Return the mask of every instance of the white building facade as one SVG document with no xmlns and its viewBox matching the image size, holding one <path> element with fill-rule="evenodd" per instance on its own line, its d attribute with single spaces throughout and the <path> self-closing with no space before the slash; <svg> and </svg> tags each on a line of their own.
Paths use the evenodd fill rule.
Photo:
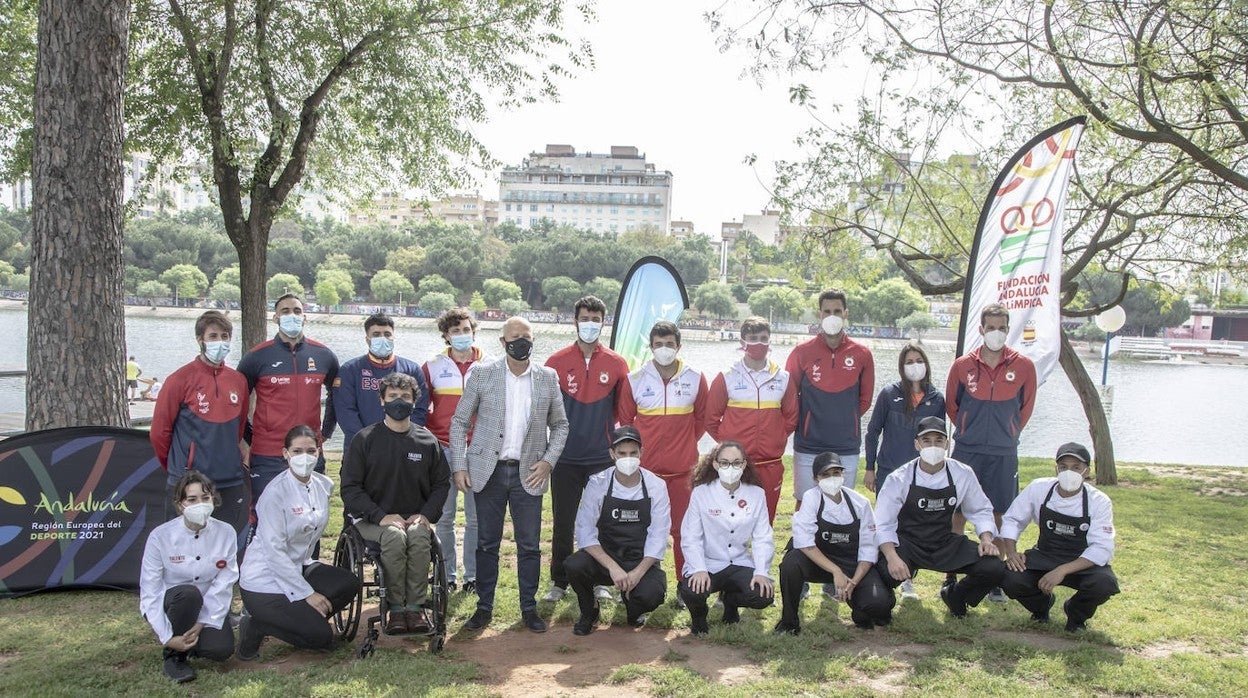
<svg viewBox="0 0 1248 698">
<path fill-rule="evenodd" d="M 501 174 L 498 222 L 509 221 L 523 228 L 533 227 L 543 220 L 601 233 L 622 232 L 652 227 L 667 233 L 671 220 L 672 172 L 658 170 L 633 146 L 612 146 L 608 153 L 577 153 L 571 145 L 547 145 L 544 152 L 534 152 L 519 166 L 505 167 Z"/>
</svg>

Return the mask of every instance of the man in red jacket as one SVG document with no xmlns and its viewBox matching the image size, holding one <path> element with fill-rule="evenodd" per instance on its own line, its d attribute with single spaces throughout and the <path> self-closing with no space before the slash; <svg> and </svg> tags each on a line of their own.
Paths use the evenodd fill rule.
<svg viewBox="0 0 1248 698">
<path fill-rule="evenodd" d="M 178 516 L 172 507 L 172 489 L 187 470 L 197 470 L 210 478 L 221 497 L 221 504 L 212 515 L 231 525 L 241 537 L 248 521 L 250 502 L 250 478 L 245 467 L 241 442 L 249 403 L 247 380 L 242 374 L 226 365 L 225 360 L 230 351 L 233 325 L 220 311 L 210 310 L 200 315 L 195 325 L 195 335 L 199 348 L 198 356 L 169 376 L 157 398 L 149 435 L 156 455 L 168 474 L 165 518 Z"/>
</svg>

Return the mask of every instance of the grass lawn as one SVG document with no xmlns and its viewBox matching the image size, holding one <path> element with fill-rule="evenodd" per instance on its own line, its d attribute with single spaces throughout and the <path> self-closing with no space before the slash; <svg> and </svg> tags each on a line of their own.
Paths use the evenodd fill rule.
<svg viewBox="0 0 1248 698">
<path fill-rule="evenodd" d="M 1120 486 L 1106 489 L 1115 503 L 1118 552 L 1113 564 L 1122 588 L 1078 636 L 1065 633 L 1058 603 L 1052 626 L 1036 627 L 1020 605 L 983 603 L 964 620 L 951 620 L 937 596 L 940 575 L 924 571 L 915 584 L 922 600 L 902 602 L 891 627 L 864 633 L 850 625 L 847 609 L 820 604 L 817 592 L 803 606 L 803 634 L 797 638 L 770 634 L 780 609 L 743 610 L 743 622 L 731 630 L 717 625 L 718 611 L 711 611 L 712 633 L 704 640 L 685 639 L 689 615 L 665 604 L 630 642 L 654 645 L 656 660 L 633 663 L 607 656 L 608 667 L 599 683 L 574 687 L 532 679 L 522 688 L 491 672 L 500 664 L 524 665 L 524 656 L 492 656 L 474 648 L 472 636 L 452 635 L 442 656 L 430 656 L 419 642 L 384 641 L 372 658 L 356 662 L 351 645 L 327 654 L 298 652 L 272 639 L 265 643 L 259 663 L 196 661 L 198 681 L 176 688 L 160 672 L 160 653 L 149 627 L 138 614 L 136 596 L 114 592 L 61 592 L 0 601 L 0 695 L 175 695 L 474 696 L 502 694 L 625 695 L 714 695 L 1135 696 L 1248 696 L 1248 595 L 1243 592 L 1248 564 L 1248 473 L 1242 469 L 1120 466 Z M 551 632 L 567 662 L 587 662 L 616 635 L 614 629 L 575 639 L 568 630 L 578 613 L 572 594 L 553 609 L 543 605 L 543 615 L 554 620 Z M 519 629 L 513 547 L 506 543 L 492 631 L 520 646 L 540 639 Z M 454 634 L 475 608 L 470 597 L 452 597 L 450 629 Z M 785 496 L 776 522 L 778 551 L 785 544 L 793 500 Z M 1048 460 L 1023 459 L 1022 482 L 1052 472 Z M 340 523 L 335 512 L 322 546 L 325 559 L 331 557 Z M 1024 535 L 1025 546 L 1035 540 L 1035 526 Z M 548 508 L 544 541 L 550 538 Z M 1062 587 L 1059 602 L 1072 592 Z"/>
</svg>

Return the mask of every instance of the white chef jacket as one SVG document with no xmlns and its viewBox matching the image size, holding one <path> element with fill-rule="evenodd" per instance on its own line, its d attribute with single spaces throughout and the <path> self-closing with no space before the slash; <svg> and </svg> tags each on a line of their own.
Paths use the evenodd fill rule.
<svg viewBox="0 0 1248 698">
<path fill-rule="evenodd" d="M 645 484 L 651 507 L 651 521 L 647 531 L 643 555 L 662 562 L 666 552 L 668 536 L 671 529 L 670 518 L 670 502 L 665 482 L 649 471 L 641 468 L 642 481 L 633 487 L 626 487 L 615 481 L 611 496 L 626 500 L 641 500 L 643 493 L 641 484 Z M 598 522 L 604 501 L 616 469 L 612 467 L 592 476 L 587 482 L 576 517 L 575 528 L 578 547 L 583 548 L 599 544 Z"/>
<path fill-rule="evenodd" d="M 254 538 L 247 549 L 241 571 L 240 584 L 244 590 L 258 593 L 283 594 L 291 601 L 306 599 L 315 591 L 303 576 L 302 567 L 313 562 L 312 551 L 327 523 L 329 514 L 329 498 L 334 485 L 328 476 L 313 471 L 307 484 L 300 482 L 288 468 L 267 485 L 256 506 L 258 525 Z"/>
<path fill-rule="evenodd" d="M 181 516 L 153 529 L 145 545 L 140 576 L 140 609 L 163 645 L 173 637 L 172 626 L 164 611 L 164 598 L 167 591 L 176 586 L 191 584 L 201 592 L 203 603 L 197 621 L 211 628 L 220 629 L 230 607 L 233 584 L 240 578 L 237 560 L 237 534 L 231 525 L 210 517 L 204 528 L 197 532 L 188 528 Z"/>
<path fill-rule="evenodd" d="M 681 545 L 685 560 L 683 573 L 687 577 L 698 572 L 716 573 L 731 565 L 752 567 L 755 575 L 771 578 L 770 569 L 774 553 L 773 531 L 768 519 L 768 512 L 764 490 L 758 486 L 741 483 L 735 492 L 730 492 L 716 480 L 694 488 L 681 527 Z"/>
<path fill-rule="evenodd" d="M 952 473 L 953 483 L 959 500 L 957 508 L 974 526 L 977 536 L 987 532 L 997 536 L 992 504 L 983 491 L 972 469 L 963 463 L 947 457 L 942 468 L 934 474 L 928 474 L 918 466 L 918 459 L 912 460 L 889 475 L 877 496 L 875 511 L 877 540 L 879 544 L 890 543 L 897 544 L 897 516 L 908 496 L 912 477 L 917 469 L 916 485 L 923 487 L 938 489 L 948 486 L 946 470 Z"/>
<path fill-rule="evenodd" d="M 1108 496 L 1088 483 L 1084 483 L 1083 487 L 1088 493 L 1088 513 L 1091 518 L 1087 535 L 1088 546 L 1080 556 L 1098 565 L 1108 565 L 1113 558 L 1115 534 L 1113 520 L 1112 503 Z M 1000 537 L 1017 541 L 1020 535 L 1031 522 L 1038 523 L 1041 506 L 1057 481 L 1054 476 L 1035 479 L 1017 496 L 1003 516 Z M 1069 497 L 1063 497 L 1059 489 L 1048 501 L 1048 507 L 1057 513 L 1077 517 L 1083 517 L 1083 493 L 1079 492 Z"/>
<path fill-rule="evenodd" d="M 875 519 L 869 500 L 857 492 L 847 488 L 842 488 L 842 501 L 838 503 L 825 495 L 817 486 L 807 490 L 802 496 L 800 508 L 792 515 L 793 546 L 796 550 L 816 546 L 817 521 L 820 499 L 824 500 L 823 520 L 833 524 L 842 525 L 852 523 L 853 517 L 848 509 L 851 504 L 859 518 L 859 533 L 858 560 L 875 564 L 879 556 Z"/>
</svg>

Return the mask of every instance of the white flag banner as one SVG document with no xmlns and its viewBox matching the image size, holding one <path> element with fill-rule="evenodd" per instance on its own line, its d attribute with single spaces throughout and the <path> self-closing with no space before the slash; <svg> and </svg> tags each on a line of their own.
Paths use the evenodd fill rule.
<svg viewBox="0 0 1248 698">
<path fill-rule="evenodd" d="M 1058 360 L 1060 348 L 1060 295 L 1065 205 L 1075 154 L 1087 117 L 1077 117 L 1048 129 L 1019 150 L 998 175 L 983 207 L 971 253 L 960 328 L 958 355 L 971 352 L 983 342 L 978 330 L 981 309 L 997 302 L 1010 310 L 1009 346 L 1030 358 L 1035 364 L 1038 382 L 1043 383 Z"/>
</svg>

